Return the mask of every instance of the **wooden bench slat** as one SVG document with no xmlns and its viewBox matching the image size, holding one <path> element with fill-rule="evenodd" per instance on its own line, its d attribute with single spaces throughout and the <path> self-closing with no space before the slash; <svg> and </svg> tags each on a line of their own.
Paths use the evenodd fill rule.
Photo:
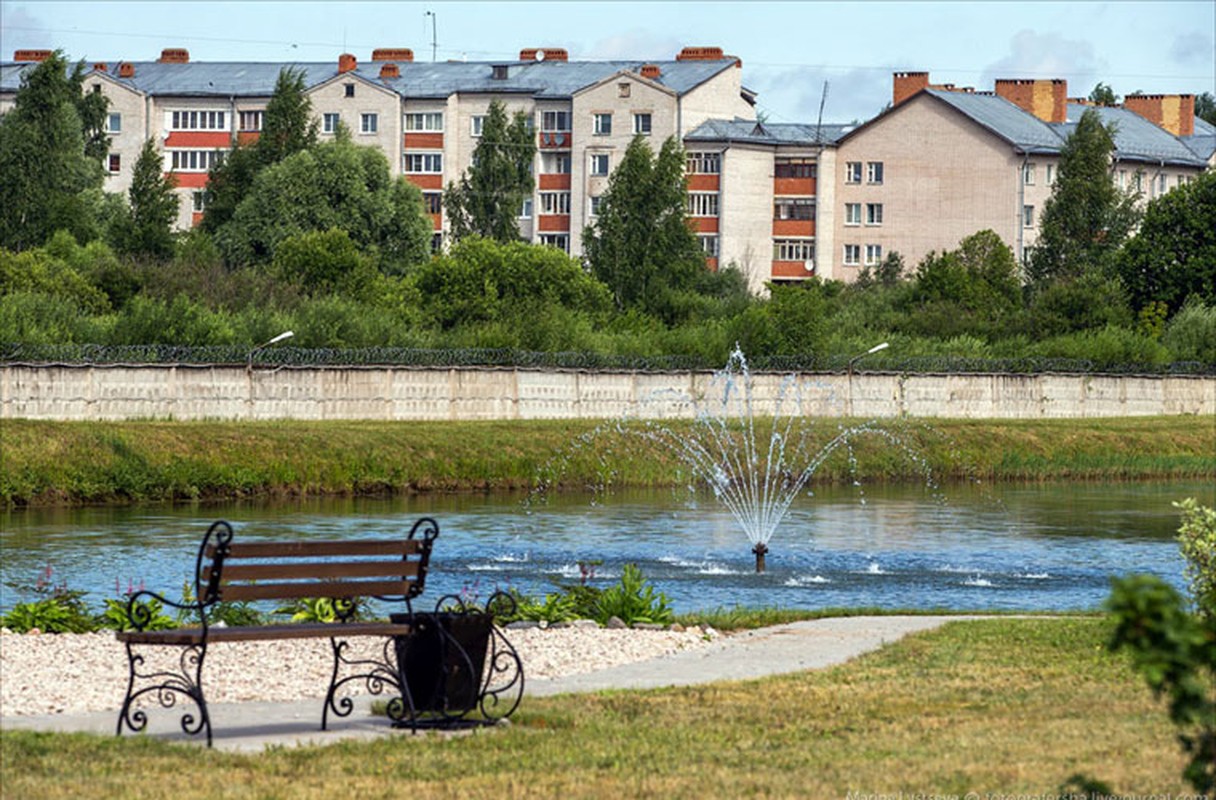
<svg viewBox="0 0 1216 800">
<path fill-rule="evenodd" d="M 416 555 L 420 553 L 423 542 L 416 540 L 353 540 L 349 541 L 245 542 L 229 544 L 228 563 L 235 559 L 250 558 L 280 558 L 334 556 Z M 210 545 L 205 552 L 208 558 L 215 558 L 215 545 Z"/>
<path fill-rule="evenodd" d="M 279 625 L 239 627 L 214 627 L 207 629 L 208 642 L 272 641 L 293 639 L 332 638 L 343 639 L 358 636 L 398 636 L 408 634 L 412 627 L 407 623 L 368 622 L 364 623 L 291 623 Z M 160 631 L 132 631 L 120 632 L 116 635 L 119 641 L 135 644 L 166 644 L 181 645 L 200 644 L 202 640 L 202 628 L 180 628 Z"/>
<path fill-rule="evenodd" d="M 225 601 L 242 601 L 320 597 L 331 598 L 347 598 L 380 595 L 398 596 L 410 592 L 411 582 L 404 580 L 389 581 L 324 581 L 288 583 L 231 584 L 223 586 L 220 597 Z"/>
<path fill-rule="evenodd" d="M 420 562 L 399 561 L 388 561 L 294 562 L 254 564 L 244 563 L 231 563 L 224 566 L 222 573 L 222 583 L 254 580 L 281 579 L 313 579 L 354 577 L 411 578 L 418 575 Z M 210 581 L 211 567 L 205 567 L 203 575 L 204 581 Z"/>
</svg>

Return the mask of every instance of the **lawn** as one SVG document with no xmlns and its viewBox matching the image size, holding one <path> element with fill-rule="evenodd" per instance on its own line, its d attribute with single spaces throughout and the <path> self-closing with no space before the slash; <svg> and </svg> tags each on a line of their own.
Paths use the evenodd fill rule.
<svg viewBox="0 0 1216 800">
<path fill-rule="evenodd" d="M 511 726 L 452 737 L 429 735 L 240 755 L 128 738 L 5 732 L 0 740 L 0 774 L 5 798 L 284 798 L 725 797 L 762 796 L 826 798 L 865 794 L 1055 793 L 1078 773 L 1103 782 L 1116 794 L 1186 792 L 1180 777 L 1183 760 L 1162 703 L 1154 699 L 1124 658 L 1106 653 L 1107 620 L 1086 618 L 968 620 L 912 637 L 839 667 L 764 680 L 665 690 L 526 698 Z"/>
</svg>

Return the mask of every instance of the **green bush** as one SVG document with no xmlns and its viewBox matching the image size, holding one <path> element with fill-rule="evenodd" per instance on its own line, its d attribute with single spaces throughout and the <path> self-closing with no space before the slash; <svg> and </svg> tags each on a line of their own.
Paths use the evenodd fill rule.
<svg viewBox="0 0 1216 800">
<path fill-rule="evenodd" d="M 603 590 L 597 599 L 595 619 L 603 625 L 614 616 L 631 625 L 639 623 L 660 624 L 670 624 L 675 619 L 666 594 L 657 592 L 645 579 L 640 569 L 635 564 L 625 564 L 619 583 Z"/>
<path fill-rule="evenodd" d="M 112 599 L 105 599 L 105 608 L 97 619 L 98 627 L 118 631 L 127 631 L 136 629 L 128 599 Z M 141 617 L 144 622 L 139 630 L 165 630 L 177 627 L 177 622 L 174 618 L 163 613 L 164 607 L 162 602 L 153 596 L 145 600 L 137 601 L 134 614 Z"/>
<path fill-rule="evenodd" d="M 1216 617 L 1216 510 L 1201 505 L 1192 497 L 1174 505 L 1182 511 L 1183 517 L 1178 533 L 1180 549 L 1187 563 L 1186 574 L 1191 595 L 1200 613 Z"/>
<path fill-rule="evenodd" d="M 124 313 L 116 319 L 110 344 L 149 344 L 158 343 L 197 346 L 232 344 L 236 339 L 229 315 L 215 312 L 184 294 L 179 294 L 169 302 L 150 299 L 141 295 L 132 299 Z"/>
<path fill-rule="evenodd" d="M 106 318 L 90 317 L 73 298 L 37 292 L 16 292 L 0 296 L 0 341 L 36 344 L 93 343 L 108 340 L 108 327 L 101 322 Z"/>
<path fill-rule="evenodd" d="M 1110 325 L 1102 329 L 1082 331 L 1055 337 L 1030 345 L 1027 355 L 1050 358 L 1082 359 L 1092 361 L 1097 368 L 1139 364 L 1148 365 L 1169 363 L 1169 354 L 1164 345 L 1147 335 L 1125 328 Z"/>
<path fill-rule="evenodd" d="M 1216 364 L 1216 304 L 1209 305 L 1197 298 L 1192 298 L 1167 324 L 1161 341 L 1172 355 L 1173 359 L 1180 361 L 1196 361 L 1208 364 Z"/>
</svg>

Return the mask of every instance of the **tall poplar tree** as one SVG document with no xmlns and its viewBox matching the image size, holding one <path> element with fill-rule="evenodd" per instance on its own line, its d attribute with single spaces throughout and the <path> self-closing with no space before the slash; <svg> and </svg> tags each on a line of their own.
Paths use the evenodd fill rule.
<svg viewBox="0 0 1216 800">
<path fill-rule="evenodd" d="M 535 137 L 528 117 L 522 112 L 516 112 L 509 121 L 503 103 L 492 101 L 483 123 L 481 136 L 473 153 L 471 165 L 457 184 L 450 184 L 444 193 L 443 201 L 452 237 L 458 241 L 472 234 L 506 243 L 519 240 L 518 217 L 524 200 L 531 196 L 534 184 L 532 167 L 536 151 Z"/>
<path fill-rule="evenodd" d="M 129 205 L 128 214 L 117 219 L 112 237 L 120 250 L 126 254 L 164 259 L 173 255 L 174 246 L 173 227 L 179 209 L 179 199 L 174 191 L 176 179 L 163 173 L 163 159 L 155 141 L 148 138 L 134 167 L 131 187 L 128 192 Z"/>
<path fill-rule="evenodd" d="M 685 153 L 674 138 L 667 138 L 656 158 L 643 136 L 638 136 L 630 143 L 621 162 L 611 174 L 606 192 L 602 195 L 596 221 L 584 231 L 584 252 L 594 275 L 608 286 L 619 309 L 638 307 L 650 313 L 660 312 L 670 291 L 690 290 L 705 267 L 705 257 L 696 236 L 687 223 L 687 195 L 684 171 Z"/>
</svg>

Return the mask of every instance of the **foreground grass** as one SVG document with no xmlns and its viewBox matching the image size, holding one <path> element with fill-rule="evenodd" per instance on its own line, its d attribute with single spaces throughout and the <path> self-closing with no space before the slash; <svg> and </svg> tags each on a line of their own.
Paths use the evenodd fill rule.
<svg viewBox="0 0 1216 800">
<path fill-rule="evenodd" d="M 5 732 L 0 740 L 0 776 L 6 797 L 242 798 L 551 797 L 845 797 L 847 793 L 1054 793 L 1077 773 L 1101 780 L 1117 794 L 1182 792 L 1181 757 L 1165 713 L 1124 660 L 1103 651 L 1110 624 L 1101 619 L 1004 619 L 963 622 L 913 637 L 838 668 L 771 679 L 680 689 L 526 699 L 512 726 L 453 738 L 402 735 L 377 741 L 236 755 L 129 738 Z"/>
<path fill-rule="evenodd" d="M 606 431 L 595 421 L 391 422 L 183 422 L 163 421 L 66 423 L 6 419 L 0 429 L 0 505 L 15 506 L 245 497 L 255 495 L 352 495 L 527 488 L 544 478 L 566 486 L 612 485 L 645 487 L 681 485 L 680 465 L 667 445 Z M 850 461 L 843 447 L 816 472 L 815 481 L 924 481 L 926 468 L 936 480 L 1189 479 L 1216 477 L 1216 425 L 1185 416 L 1099 420 L 985 421 L 885 421 L 889 436 L 857 436 Z M 827 442 L 845 423 L 834 419 L 816 423 L 810 440 Z"/>
</svg>

